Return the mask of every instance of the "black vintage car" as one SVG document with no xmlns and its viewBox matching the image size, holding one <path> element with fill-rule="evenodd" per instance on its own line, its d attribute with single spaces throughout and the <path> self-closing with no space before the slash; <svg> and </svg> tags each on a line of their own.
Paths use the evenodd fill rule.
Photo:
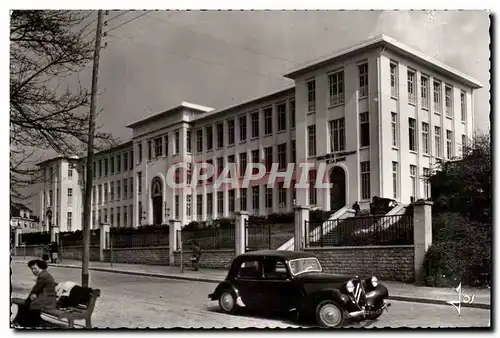
<svg viewBox="0 0 500 338">
<path fill-rule="evenodd" d="M 218 285 L 213 293 L 208 296 L 211 300 L 218 300 L 220 308 L 227 313 L 235 313 L 238 309 L 243 307 L 253 310 L 280 312 L 288 312 L 296 311 L 298 317 L 312 319 L 321 327 L 342 327 L 348 319 L 359 320 L 378 318 L 391 303 L 387 303 L 388 293 L 387 288 L 378 282 L 376 277 L 360 278 L 356 276 L 344 276 L 325 273 L 319 261 L 315 255 L 306 252 L 262 250 L 244 253 L 235 258 L 225 280 Z"/>
</svg>

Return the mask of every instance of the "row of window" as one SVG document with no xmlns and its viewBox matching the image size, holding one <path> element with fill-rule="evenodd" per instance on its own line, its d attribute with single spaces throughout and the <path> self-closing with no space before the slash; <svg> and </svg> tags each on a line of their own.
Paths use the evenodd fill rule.
<svg viewBox="0 0 500 338">
<path fill-rule="evenodd" d="M 409 68 L 407 71 L 407 81 L 408 103 L 414 105 L 416 104 L 417 96 L 417 71 Z M 423 109 L 430 109 L 430 77 L 426 75 L 420 75 L 420 104 Z M 432 82 L 433 93 L 434 111 L 437 114 L 441 114 L 442 106 L 442 87 L 443 85 L 441 81 L 434 79 Z M 447 117 L 453 118 L 453 111 L 454 97 L 453 88 L 451 85 L 445 84 L 445 112 Z M 391 96 L 396 99 L 398 98 L 398 66 L 396 62 L 391 62 L 390 67 Z M 467 110 L 466 93 L 462 90 L 460 94 L 461 108 L 461 121 L 465 123 L 467 120 Z"/>
<path fill-rule="evenodd" d="M 130 170 L 133 170 L 133 151 L 126 151 L 121 154 L 112 155 L 108 158 L 100 159 L 93 162 L 92 175 L 94 179 L 97 177 L 99 178 L 108 176 L 108 172 L 110 175 L 119 174 L 122 170 L 122 164 L 123 166 L 123 172 Z"/>
<path fill-rule="evenodd" d="M 92 198 L 93 204 L 98 204 L 116 201 L 128 199 L 133 199 L 133 178 L 125 178 L 125 179 L 112 182 L 97 185 L 92 187 Z M 68 206 L 69 205 L 70 190 L 72 193 L 72 188 L 68 188 Z M 121 193 L 123 186 L 123 194 Z M 109 194 L 109 200 L 108 197 L 108 192 Z"/>
<path fill-rule="evenodd" d="M 410 201 L 413 202 L 417 199 L 418 194 L 417 173 L 417 165 L 409 165 L 410 175 Z M 392 170 L 393 198 L 397 200 L 400 196 L 399 188 L 399 163 L 394 161 L 392 163 Z M 424 198 L 427 199 L 431 197 L 431 186 L 429 178 L 430 176 L 430 168 L 423 168 L 423 173 L 422 177 L 424 184 Z"/>
<path fill-rule="evenodd" d="M 109 209 L 109 218 L 108 215 L 108 209 L 98 210 L 96 220 L 96 213 L 94 209 L 92 212 L 92 223 L 95 229 L 101 222 L 110 224 L 110 226 L 120 227 L 124 227 L 133 226 L 133 205 L 128 206 L 118 207 Z M 122 220 L 122 214 L 123 216 L 123 223 Z"/>
</svg>

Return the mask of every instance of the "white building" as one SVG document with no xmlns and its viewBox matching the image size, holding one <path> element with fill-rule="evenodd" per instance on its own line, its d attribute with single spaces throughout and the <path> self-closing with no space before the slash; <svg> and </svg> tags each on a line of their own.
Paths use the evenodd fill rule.
<svg viewBox="0 0 500 338">
<path fill-rule="evenodd" d="M 473 91 L 482 86 L 478 81 L 386 36 L 381 36 L 356 46 L 298 68 L 285 75 L 295 81 L 295 86 L 221 110 L 186 103 L 128 125 L 134 131 L 132 140 L 108 151 L 97 154 L 93 165 L 94 181 L 92 205 L 93 227 L 97 227 L 98 220 L 110 222 L 113 226 L 137 226 L 143 224 L 161 224 L 177 218 L 186 224 L 193 220 L 203 221 L 232 216 L 234 212 L 245 209 L 256 215 L 292 211 L 293 204 L 315 206 L 324 210 L 337 209 L 356 200 L 365 208 L 373 196 L 392 198 L 404 203 L 430 196 L 430 187 L 423 178 L 439 161 L 461 156 L 461 147 L 472 135 L 474 127 Z M 334 184 L 332 189 L 267 189 L 263 183 L 244 189 L 216 189 L 209 181 L 192 192 L 185 191 L 175 192 L 165 184 L 167 169 L 178 161 L 196 162 L 207 161 L 219 168 L 228 163 L 235 163 L 239 167 L 249 162 L 278 163 L 283 170 L 288 163 L 311 162 L 317 164 L 328 161 L 333 163 L 326 179 Z M 68 159 L 57 158 L 40 164 L 51 178 L 50 169 L 58 176 L 46 184 L 41 195 L 42 216 L 47 224 L 47 212 L 51 212 L 62 231 L 80 229 L 82 204 L 79 175 L 75 169 L 69 177 Z"/>
<path fill-rule="evenodd" d="M 22 203 L 11 202 L 10 213 L 10 221 L 11 229 L 20 228 L 22 233 L 37 232 L 44 231 L 40 225 L 40 220 L 38 216 L 33 215 L 33 211 Z"/>
</svg>

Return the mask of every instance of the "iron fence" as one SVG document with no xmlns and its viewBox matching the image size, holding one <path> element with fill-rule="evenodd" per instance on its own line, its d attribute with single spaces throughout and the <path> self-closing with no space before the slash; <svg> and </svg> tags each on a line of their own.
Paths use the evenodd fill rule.
<svg viewBox="0 0 500 338">
<path fill-rule="evenodd" d="M 20 236 L 20 244 L 31 245 L 45 245 L 49 243 L 51 238 L 50 233 L 51 232 L 34 232 L 30 233 L 22 233 Z"/>
<path fill-rule="evenodd" d="M 336 247 L 351 246 L 364 246 L 375 245 L 379 246 L 388 245 L 409 245 L 413 244 L 413 217 L 410 215 L 392 215 L 388 216 L 361 216 L 342 219 L 330 220 L 322 222 L 306 222 L 306 246 L 311 247 L 317 247 L 332 246 Z"/>
<path fill-rule="evenodd" d="M 195 240 L 203 250 L 217 249 L 235 249 L 235 230 L 233 226 L 229 228 L 208 228 L 204 229 L 182 230 L 181 233 L 181 237 L 183 249 L 190 249 L 190 248 Z M 177 244 L 177 250 L 180 250 L 180 242 L 178 239 Z"/>
<path fill-rule="evenodd" d="M 115 248 L 127 248 L 138 247 L 161 246 L 169 246 L 169 229 L 167 226 L 164 230 L 151 232 L 120 233 L 117 233 L 113 231 L 110 232 L 110 241 L 113 243 L 108 243 L 108 245 L 111 245 Z"/>
<path fill-rule="evenodd" d="M 83 232 L 79 230 L 72 232 L 60 232 L 57 237 L 59 244 L 63 245 L 67 247 L 72 246 L 83 246 Z M 96 246 L 100 245 L 100 229 L 90 229 L 90 246 Z"/>
</svg>

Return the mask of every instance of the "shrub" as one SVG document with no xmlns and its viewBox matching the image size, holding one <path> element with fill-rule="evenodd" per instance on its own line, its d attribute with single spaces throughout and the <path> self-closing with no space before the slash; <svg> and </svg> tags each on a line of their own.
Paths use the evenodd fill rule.
<svg viewBox="0 0 500 338">
<path fill-rule="evenodd" d="M 457 213 L 443 213 L 435 217 L 433 221 L 433 240 L 434 244 L 430 247 L 426 255 L 423 268 L 426 276 L 426 284 L 430 286 L 456 286 L 460 282 L 465 285 L 475 286 L 487 284 L 491 283 L 491 225 L 472 221 L 464 217 Z"/>
</svg>

